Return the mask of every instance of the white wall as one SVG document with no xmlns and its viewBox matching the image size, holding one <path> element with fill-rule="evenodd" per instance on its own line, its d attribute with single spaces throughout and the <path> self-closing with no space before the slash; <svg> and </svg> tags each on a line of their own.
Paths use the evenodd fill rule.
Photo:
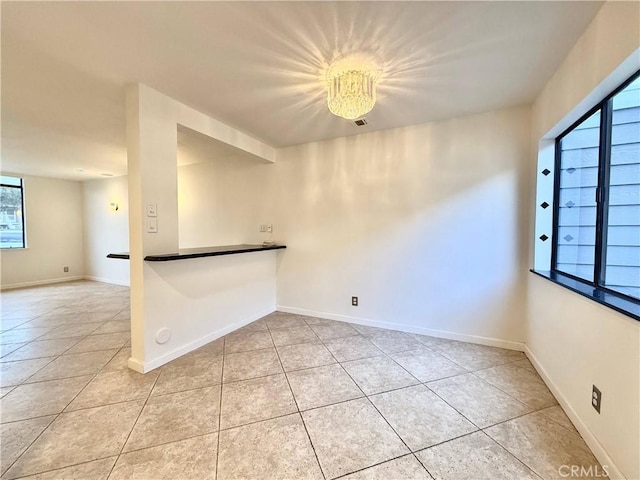
<svg viewBox="0 0 640 480">
<path fill-rule="evenodd" d="M 82 187 L 79 182 L 32 176 L 12 175 L 22 177 L 24 181 L 25 208 L 27 241 L 27 249 L 4 250 L 0 251 L 1 267 L 1 287 L 7 288 L 79 278 L 84 274 L 82 228 Z M 68 274 L 63 271 L 65 266 L 69 267 Z"/>
<path fill-rule="evenodd" d="M 530 147 L 529 107 L 512 109 L 287 148 L 278 151 L 276 193 L 278 200 L 275 238 L 288 246 L 278 265 L 278 304 L 281 309 L 347 320 L 385 324 L 390 327 L 433 333 L 520 349 L 524 338 L 524 293 L 522 287 L 526 270 L 526 241 L 522 238 L 526 223 L 526 191 L 520 187 L 527 172 Z M 351 296 L 359 296 L 360 307 L 351 307 Z"/>
<path fill-rule="evenodd" d="M 259 232 L 259 224 L 273 224 L 274 218 L 275 199 L 272 193 L 272 185 L 275 179 L 273 165 L 253 160 L 233 157 L 234 158 L 203 158 L 201 163 L 178 167 L 179 244 L 181 248 L 248 243 L 256 244 L 272 238 L 271 234 Z"/>
<path fill-rule="evenodd" d="M 109 178 L 83 182 L 83 193 L 84 211 L 83 222 L 84 230 L 85 276 L 93 280 L 124 285 L 129 285 L 129 261 L 105 258 L 108 253 L 126 252 L 129 250 L 128 221 L 128 185 L 126 176 Z M 118 202 L 118 210 L 114 211 L 109 207 L 112 201 Z"/>
<path fill-rule="evenodd" d="M 144 256 L 177 252 L 179 246 L 177 147 L 177 124 L 181 125 L 233 146 L 266 163 L 272 162 L 276 154 L 273 148 L 145 86 L 138 84 L 127 88 L 127 128 L 132 336 L 132 356 L 128 363 L 133 369 L 146 372 L 275 309 L 275 273 L 276 251 L 169 262 L 144 262 Z M 157 205 L 157 232 L 153 233 L 146 228 L 146 207 L 149 203 Z M 166 343 L 157 342 L 157 333 L 166 329 L 172 333 Z"/>
<path fill-rule="evenodd" d="M 527 323 L 527 345 L 531 356 L 587 442 L 601 462 L 609 466 L 613 478 L 639 479 L 640 472 L 640 323 L 548 281 L 530 274 L 527 279 L 528 302 Z M 640 67 L 640 5 L 636 2 L 607 2 L 536 100 L 532 110 L 532 138 L 535 145 L 545 146 L 548 141 L 566 128 Z M 603 393 L 601 413 L 597 414 L 590 406 L 591 389 L 594 383 Z M 528 203 L 534 206 L 534 191 Z M 532 161 L 531 176 L 535 178 L 534 165 Z"/>
</svg>

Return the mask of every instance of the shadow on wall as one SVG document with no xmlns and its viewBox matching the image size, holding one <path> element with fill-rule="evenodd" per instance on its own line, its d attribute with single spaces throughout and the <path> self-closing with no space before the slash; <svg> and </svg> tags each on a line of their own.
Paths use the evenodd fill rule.
<svg viewBox="0 0 640 480">
<path fill-rule="evenodd" d="M 528 109 L 515 109 L 470 117 L 284 149 L 277 162 L 279 239 L 290 245 L 278 264 L 278 305 L 388 322 L 403 323 L 517 341 L 522 341 L 522 304 L 519 233 L 526 226 L 519 213 L 523 194 L 519 189 L 528 151 Z M 360 295 L 360 307 L 355 311 L 349 303 L 351 295 Z"/>
</svg>

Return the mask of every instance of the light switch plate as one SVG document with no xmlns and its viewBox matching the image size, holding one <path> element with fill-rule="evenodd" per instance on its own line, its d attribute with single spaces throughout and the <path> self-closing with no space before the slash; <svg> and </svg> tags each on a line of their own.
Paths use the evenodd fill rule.
<svg viewBox="0 0 640 480">
<path fill-rule="evenodd" d="M 155 204 L 147 204 L 146 215 L 148 217 L 157 217 L 157 205 Z"/>
<path fill-rule="evenodd" d="M 157 233 L 158 231 L 157 223 L 157 219 L 155 218 L 147 218 L 147 233 Z"/>
</svg>

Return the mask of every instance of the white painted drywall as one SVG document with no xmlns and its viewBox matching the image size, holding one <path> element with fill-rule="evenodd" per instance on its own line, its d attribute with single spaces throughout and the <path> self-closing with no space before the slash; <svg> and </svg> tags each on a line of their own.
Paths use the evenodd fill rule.
<svg viewBox="0 0 640 480">
<path fill-rule="evenodd" d="M 559 286 L 530 274 L 527 279 L 528 302 L 526 343 L 531 354 L 589 445 L 602 463 L 609 465 L 613 478 L 640 479 L 640 323 Z M 546 146 L 546 138 L 552 138 L 566 128 L 640 67 L 640 5 L 636 2 L 607 2 L 535 101 L 532 111 L 532 136 L 534 145 Z M 594 383 L 603 393 L 601 414 L 597 414 L 590 404 L 591 389 Z M 531 174 L 534 179 L 535 159 L 532 163 Z M 534 203 L 534 191 L 529 202 Z"/>
<path fill-rule="evenodd" d="M 128 218 L 128 181 L 126 176 L 110 178 L 83 182 L 83 191 L 84 213 L 83 219 L 84 235 L 84 254 L 85 276 L 89 279 L 122 285 L 129 285 L 129 262 L 125 260 L 106 258 L 109 253 L 125 252 L 129 251 Z M 110 202 L 117 202 L 118 210 L 114 211 L 110 206 Z"/>
<path fill-rule="evenodd" d="M 520 349 L 524 338 L 524 284 L 526 249 L 522 231 L 526 228 L 526 191 L 520 188 L 528 169 L 530 145 L 529 108 L 523 107 L 287 148 L 278 151 L 276 191 L 278 199 L 275 239 L 289 246 L 278 264 L 278 304 L 281 309 L 335 318 L 381 324 L 395 328 L 446 335 Z M 359 296 L 360 307 L 351 307 L 351 296 Z"/>
<path fill-rule="evenodd" d="M 81 278 L 84 274 L 83 257 L 82 211 L 82 187 L 80 182 L 33 176 L 21 176 L 24 180 L 25 210 L 27 238 L 27 249 L 0 250 L 1 268 L 1 288 L 8 288 Z M 69 267 L 68 274 L 63 271 L 65 266 Z M 5 175 L 19 176 L 10 173 Z"/>
<path fill-rule="evenodd" d="M 132 333 L 132 356 L 128 363 L 131 367 L 144 373 L 275 309 L 275 266 L 277 251 L 163 263 L 143 261 L 146 255 L 173 253 L 179 249 L 177 149 L 177 124 L 181 125 L 236 147 L 266 164 L 274 162 L 275 149 L 143 85 L 137 84 L 127 88 L 127 128 Z M 146 227 L 146 207 L 150 204 L 157 205 L 157 233 L 150 233 Z M 166 343 L 156 343 L 157 333 L 166 328 L 172 333 Z"/>
<path fill-rule="evenodd" d="M 256 244 L 273 238 L 272 234 L 259 232 L 259 224 L 273 224 L 275 203 L 273 188 L 276 173 L 273 165 L 249 159 L 235 158 L 210 158 L 201 163 L 178 167 L 179 244 L 181 248 L 248 243 Z"/>
</svg>

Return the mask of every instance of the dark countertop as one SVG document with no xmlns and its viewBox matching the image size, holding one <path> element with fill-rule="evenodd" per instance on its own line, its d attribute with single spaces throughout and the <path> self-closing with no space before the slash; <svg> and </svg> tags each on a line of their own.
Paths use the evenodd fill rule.
<svg viewBox="0 0 640 480">
<path fill-rule="evenodd" d="M 176 253 L 161 254 L 145 256 L 144 261 L 158 262 L 169 261 L 216 256 L 272 250 L 285 249 L 286 245 L 260 245 L 242 244 L 240 245 L 216 246 L 181 249 Z M 126 259 L 130 259 L 128 251 L 123 253 L 109 253 L 106 258 Z"/>
</svg>

